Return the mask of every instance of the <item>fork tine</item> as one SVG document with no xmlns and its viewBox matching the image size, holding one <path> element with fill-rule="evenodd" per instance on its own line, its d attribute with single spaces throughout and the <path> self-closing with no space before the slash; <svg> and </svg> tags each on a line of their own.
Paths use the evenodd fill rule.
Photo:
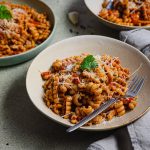
<svg viewBox="0 0 150 150">
<path fill-rule="evenodd" d="M 135 83 L 133 87 L 130 91 L 134 92 L 137 87 L 140 83 L 142 79 L 142 77 L 138 77 L 138 78 Z"/>
<path fill-rule="evenodd" d="M 132 85 L 129 89 L 129 91 L 133 92 L 131 91 L 133 91 L 140 80 L 140 79 L 137 75 L 136 80 L 135 79 Z"/>
<path fill-rule="evenodd" d="M 131 81 L 128 87 L 129 90 L 132 86 L 133 86 L 135 81 L 136 81 L 138 76 L 136 74 L 133 79 Z"/>
<path fill-rule="evenodd" d="M 142 76 L 140 81 L 135 88 L 133 92 L 135 93 L 133 94 L 137 94 L 140 90 L 144 83 L 144 77 L 143 79 Z"/>
</svg>

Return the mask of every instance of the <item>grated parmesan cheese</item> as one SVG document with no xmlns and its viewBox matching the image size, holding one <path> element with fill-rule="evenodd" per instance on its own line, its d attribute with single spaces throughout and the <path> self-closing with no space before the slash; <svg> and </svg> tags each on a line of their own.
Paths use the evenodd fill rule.
<svg viewBox="0 0 150 150">
<path fill-rule="evenodd" d="M 67 71 L 71 71 L 75 64 L 71 64 L 67 66 L 66 69 Z"/>
<path fill-rule="evenodd" d="M 8 20 L 6 19 L 0 19 L 0 28 L 4 30 L 7 29 L 9 29 L 11 31 L 15 29 L 15 28 L 19 25 L 15 23 L 13 19 Z"/>
<path fill-rule="evenodd" d="M 17 34 L 15 33 L 19 30 L 19 26 L 15 23 L 13 19 L 9 20 L 4 19 L 0 19 L 0 34 L 8 36 L 8 37 L 12 34 Z"/>
<path fill-rule="evenodd" d="M 58 83 L 59 84 L 65 85 L 64 84 L 70 85 L 70 83 L 66 83 L 65 80 L 70 77 L 71 77 L 71 74 L 61 74 L 60 77 L 61 78 L 63 79 L 63 81 Z"/>
<path fill-rule="evenodd" d="M 22 14 L 27 14 L 26 11 L 20 8 L 16 8 L 12 10 L 13 18 L 9 20 L 5 19 L 0 19 L 0 33 L 6 35 L 8 35 L 18 32 L 19 28 L 19 26 L 15 21 L 16 17 L 17 19 L 19 15 Z"/>
<path fill-rule="evenodd" d="M 28 13 L 24 10 L 20 8 L 16 8 L 12 10 L 14 16 L 15 15 L 22 14 L 26 14 Z"/>
<path fill-rule="evenodd" d="M 97 61 L 101 61 L 101 55 L 95 55 L 94 57 Z"/>
</svg>

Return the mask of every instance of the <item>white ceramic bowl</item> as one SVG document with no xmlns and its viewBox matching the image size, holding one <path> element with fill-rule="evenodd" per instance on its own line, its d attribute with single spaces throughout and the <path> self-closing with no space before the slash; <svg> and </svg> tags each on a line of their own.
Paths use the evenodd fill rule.
<svg viewBox="0 0 150 150">
<path fill-rule="evenodd" d="M 37 1 L 33 0 L 28 1 L 26 0 L 12 0 L 14 1 L 10 0 L 7 0 L 7 2 L 8 2 L 24 5 L 30 6 L 30 7 L 35 9 L 39 12 L 44 13 L 46 13 L 48 19 L 52 25 L 51 33 L 47 39 L 45 41 L 38 45 L 36 47 L 29 50 L 25 52 L 15 55 L 3 57 L 0 58 L 0 67 L 3 66 L 3 67 L 6 66 L 14 65 L 20 63 L 24 62 L 34 57 L 40 52 L 44 49 L 49 45 L 50 45 L 51 40 L 55 30 L 55 19 L 52 9 L 47 5 L 41 1 L 39 0 L 35 0 Z"/>
<path fill-rule="evenodd" d="M 26 85 L 27 91 L 32 102 L 38 110 L 48 117 L 64 125 L 69 126 L 73 125 L 67 120 L 57 115 L 50 110 L 45 104 L 42 99 L 43 91 L 42 86 L 44 82 L 41 78 L 40 72 L 47 71 L 56 59 L 62 59 L 70 56 L 79 55 L 84 52 L 87 52 L 96 55 L 108 54 L 110 55 L 119 57 L 124 67 L 129 68 L 131 72 L 135 71 L 139 66 L 142 61 L 143 66 L 139 73 L 140 74 L 147 76 L 144 86 L 140 92 L 138 99 L 138 104 L 136 108 L 132 111 L 128 112 L 128 113 L 121 117 L 116 117 L 112 120 L 101 124 L 86 127 L 82 127 L 81 129 L 88 130 L 106 130 L 116 128 L 128 124 L 142 116 L 146 112 L 150 106 L 150 99 L 149 101 L 150 93 L 149 91 L 150 87 L 150 78 L 148 78 L 150 75 L 150 63 L 146 57 L 140 52 L 135 48 L 127 44 L 117 40 L 110 38 L 102 36 L 88 35 L 83 36 L 79 36 L 67 39 L 54 44 L 50 46 L 40 53 L 34 60 L 28 70 L 26 78 Z"/>
<path fill-rule="evenodd" d="M 84 0 L 85 3 L 87 7 L 100 21 L 104 24 L 114 29 L 119 30 L 129 30 L 133 29 L 140 28 L 150 29 L 150 26 L 141 26 L 143 27 L 137 26 L 127 26 L 119 25 L 117 24 L 104 19 L 102 17 L 98 16 L 98 15 L 102 8 L 102 4 L 104 0 Z"/>
</svg>

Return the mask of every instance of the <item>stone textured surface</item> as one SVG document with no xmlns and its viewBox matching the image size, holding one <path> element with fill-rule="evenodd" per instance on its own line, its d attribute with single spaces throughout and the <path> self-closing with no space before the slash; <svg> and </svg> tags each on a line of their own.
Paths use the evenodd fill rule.
<svg viewBox="0 0 150 150">
<path fill-rule="evenodd" d="M 30 101 L 26 91 L 25 83 L 26 75 L 28 68 L 32 61 L 32 60 L 15 66 L 0 68 L 0 149 L 5 150 L 20 150 L 24 149 L 39 150 L 45 149 L 56 150 L 83 150 L 87 148 L 89 144 L 107 136 L 113 133 L 115 131 L 101 132 L 89 132 L 77 131 L 73 133 L 69 134 L 65 132 L 66 128 L 48 119 L 39 112 L 33 105 Z M 56 16 L 57 24 L 56 31 L 51 44 L 55 42 L 72 36 L 90 34 L 104 35 L 117 38 L 118 36 L 118 31 L 114 31 L 104 26 L 98 21 L 96 17 L 91 14 L 85 6 L 83 0 L 42 0 L 46 3 L 52 8 Z M 75 27 L 71 25 L 67 18 L 67 12 L 71 11 L 76 9 L 80 14 L 80 26 Z"/>
</svg>

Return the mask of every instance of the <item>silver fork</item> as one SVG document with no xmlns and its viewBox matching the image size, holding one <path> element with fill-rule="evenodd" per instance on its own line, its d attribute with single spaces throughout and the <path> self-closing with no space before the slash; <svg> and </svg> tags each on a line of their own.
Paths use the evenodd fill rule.
<svg viewBox="0 0 150 150">
<path fill-rule="evenodd" d="M 85 124 L 89 121 L 91 120 L 99 114 L 105 110 L 114 103 L 118 101 L 120 98 L 117 99 L 113 98 L 109 100 L 103 104 L 97 109 L 92 112 L 92 113 L 85 117 L 79 122 L 75 125 L 71 127 L 66 130 L 67 132 L 71 132 L 79 128 Z M 142 87 L 144 83 L 144 79 L 143 77 L 139 77 L 137 74 L 131 81 L 128 87 L 128 91 L 126 93 L 124 97 L 135 97 L 138 93 Z"/>
<path fill-rule="evenodd" d="M 106 8 L 107 10 L 108 8 L 108 10 L 113 8 L 113 1 L 115 0 L 110 0 L 107 5 Z"/>
</svg>

